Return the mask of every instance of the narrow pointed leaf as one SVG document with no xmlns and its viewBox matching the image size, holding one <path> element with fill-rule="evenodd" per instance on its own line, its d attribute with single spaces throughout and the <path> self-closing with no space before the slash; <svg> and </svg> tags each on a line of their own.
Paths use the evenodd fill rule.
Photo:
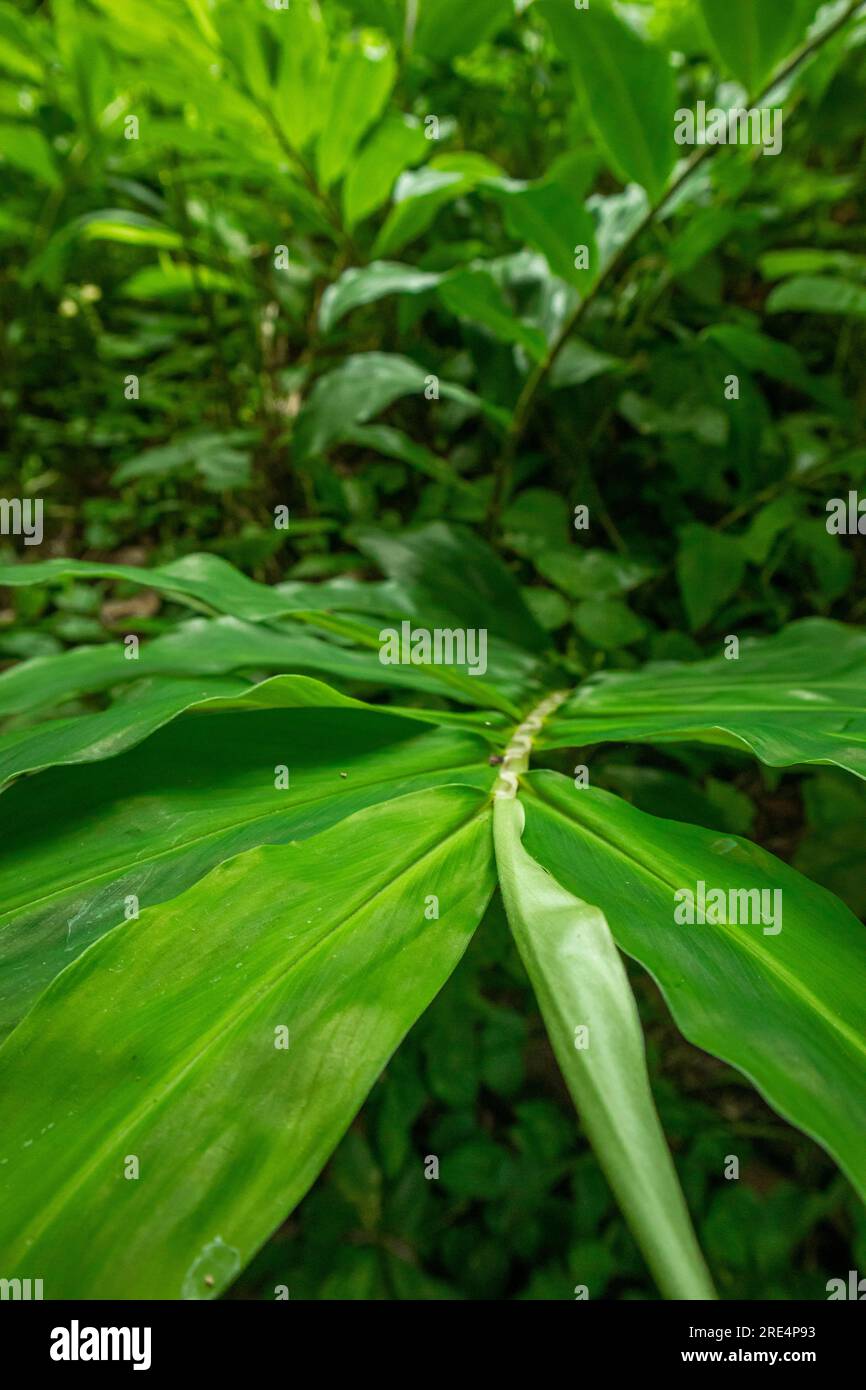
<svg viewBox="0 0 866 1390">
<path fill-rule="evenodd" d="M 225 617 L 214 620 L 197 619 L 178 627 L 167 635 L 142 644 L 137 660 L 128 660 L 120 640 L 94 647 L 81 647 L 56 655 L 33 658 L 0 674 L 0 714 L 30 713 L 79 695 L 98 693 L 152 676 L 223 676 L 240 671 L 314 672 L 376 687 L 406 687 L 441 694 L 481 707 L 493 706 L 513 714 L 513 704 L 491 684 L 456 667 L 439 664 L 384 664 L 379 657 L 380 643 L 365 630 L 366 646 L 358 649 L 297 629 L 277 629 Z M 518 670 L 512 679 L 502 682 L 515 694 L 526 674 Z M 328 619 L 315 612 L 305 616 L 309 624 L 328 628 Z M 348 634 L 352 625 L 346 621 L 333 624 Z"/>
<path fill-rule="evenodd" d="M 61 583 L 68 579 L 102 578 L 124 580 L 183 599 L 191 600 L 195 604 L 253 622 L 280 617 L 305 604 L 283 596 L 277 590 L 255 583 L 220 557 L 196 552 L 162 567 L 148 568 L 119 564 L 58 559 L 32 563 L 0 566 L 0 586 L 14 587 Z"/>
<path fill-rule="evenodd" d="M 650 1091 L 641 1026 L 631 988 L 603 913 L 564 887 L 520 844 L 524 815 L 520 800 L 498 797 L 494 812 L 497 867 L 509 922 L 537 996 L 555 1052 L 583 1124 L 614 1191 L 662 1291 L 671 1298 L 710 1299 L 715 1295 L 701 1255 Z"/>
<path fill-rule="evenodd" d="M 401 716 L 417 722 L 465 729 L 493 742 L 501 741 L 506 718 L 498 712 L 468 714 L 447 710 L 367 705 L 306 676 L 281 675 L 252 686 L 242 680 L 218 680 L 194 682 L 157 679 L 147 682 L 99 713 L 66 719 L 54 719 L 0 737 L 0 789 L 17 776 L 54 766 L 105 760 L 131 748 L 180 715 L 223 711 L 312 707 L 348 707 Z"/>
<path fill-rule="evenodd" d="M 794 623 L 773 638 L 742 642 L 737 661 L 720 657 L 696 663 L 659 663 L 637 673 L 605 674 L 585 683 L 546 726 L 540 742 L 546 747 L 584 746 L 603 741 L 673 742 L 686 740 L 747 747 L 771 767 L 808 763 L 836 764 L 866 779 L 866 634 L 863 630 L 821 619 L 808 619 Z"/>
<path fill-rule="evenodd" d="M 660 195 L 675 161 L 674 124 L 675 92 L 673 75 L 665 52 L 639 38 L 635 31 L 597 0 L 587 10 L 577 10 L 571 0 L 541 0 L 537 8 L 550 24 L 555 43 L 572 70 L 601 143 L 617 171 L 646 188 L 654 199 Z"/>
</svg>

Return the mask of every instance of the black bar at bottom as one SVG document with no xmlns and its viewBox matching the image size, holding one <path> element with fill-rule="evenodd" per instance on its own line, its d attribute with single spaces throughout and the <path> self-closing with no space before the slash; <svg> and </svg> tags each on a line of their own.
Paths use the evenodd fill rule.
<svg viewBox="0 0 866 1390">
<path fill-rule="evenodd" d="M 858 1302 L 720 1303 L 603 1302 L 547 1303 L 353 1303 L 276 1301 L 205 1303 L 165 1302 L 0 1302 L 0 1328 L 5 1354 L 19 1368 L 60 1376 L 98 1376 L 102 1370 L 159 1377 L 168 1371 L 255 1375 L 267 1366 L 289 1370 L 314 1359 L 332 1375 L 341 1358 L 355 1372 L 372 1362 L 399 1375 L 453 1373 L 468 1352 L 488 1370 L 501 1360 L 506 1368 L 518 1346 L 522 1357 L 541 1358 L 549 1368 L 554 1354 L 577 1371 L 599 1361 L 611 1370 L 759 1366 L 774 1370 L 799 1364 L 819 1371 L 823 1378 L 858 1364 L 865 1322 Z"/>
</svg>

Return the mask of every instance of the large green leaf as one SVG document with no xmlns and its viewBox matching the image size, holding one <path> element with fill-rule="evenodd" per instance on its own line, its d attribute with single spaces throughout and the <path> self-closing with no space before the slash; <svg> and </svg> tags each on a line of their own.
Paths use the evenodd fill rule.
<svg viewBox="0 0 866 1390">
<path fill-rule="evenodd" d="M 571 0 L 540 0 L 537 9 L 549 21 L 557 47 L 568 63 L 583 94 L 585 105 L 601 144 L 617 171 L 646 188 L 655 199 L 660 195 L 675 161 L 674 125 L 675 85 L 666 53 L 643 40 L 599 0 L 585 10 L 577 10 Z"/>
<path fill-rule="evenodd" d="M 93 647 L 79 647 L 57 655 L 33 658 L 0 674 L 0 714 L 32 713 L 79 695 L 96 693 L 152 676 L 222 676 L 239 671 L 313 672 L 375 687 L 405 687 L 443 694 L 470 704 L 515 712 L 509 697 L 481 677 L 472 677 L 462 668 L 441 665 L 383 664 L 379 657 L 378 627 L 356 627 L 365 644 L 358 649 L 297 629 L 279 630 L 226 617 L 213 620 L 195 619 L 154 640 L 140 645 L 138 659 L 128 659 L 120 641 Z M 516 652 L 516 661 L 497 667 L 504 688 L 516 694 L 528 676 L 527 662 Z M 313 611 L 305 619 L 328 630 L 328 618 Z M 334 620 L 349 636 L 350 622 Z"/>
<path fill-rule="evenodd" d="M 668 742 L 690 740 L 750 748 L 767 765 L 784 766 L 801 763 L 834 763 L 866 779 L 866 632 L 822 619 L 807 619 L 790 625 L 774 638 L 742 641 L 738 661 L 719 657 L 696 663 L 658 663 L 638 673 L 606 673 L 585 683 L 546 726 L 539 743 L 549 747 L 584 746 L 606 741 Z"/>
<path fill-rule="evenodd" d="M 56 559 L 32 563 L 0 566 L 0 586 L 19 587 L 40 584 L 57 584 L 69 579 L 101 578 L 123 580 L 154 589 L 200 606 L 254 622 L 285 615 L 293 609 L 310 606 L 304 601 L 292 602 L 274 589 L 256 583 L 219 556 L 195 552 L 163 566 L 147 568 L 122 564 Z"/>
<path fill-rule="evenodd" d="M 19 783 L 0 802 L 6 855 L 0 874 L 0 1031 L 7 1032 L 48 981 L 96 938 L 123 919 L 127 896 L 136 895 L 142 908 L 174 896 L 228 857 L 261 844 L 307 838 L 363 807 L 424 787 L 457 780 L 488 787 L 493 777 L 484 740 L 459 730 L 423 733 L 415 720 L 348 702 L 316 682 L 288 678 L 267 683 L 236 702 L 218 699 L 199 706 L 196 714 L 168 725 L 132 751 L 88 767 L 62 768 Z M 276 768 L 287 767 L 289 787 L 277 786 Z"/>
<path fill-rule="evenodd" d="M 39 1271 L 48 1298 L 206 1298 L 218 1295 L 308 1189 L 395 1048 L 444 983 L 465 950 L 494 887 L 488 799 L 457 787 L 425 792 L 365 811 L 304 844 L 255 849 L 220 867 L 181 896 L 112 932 L 59 976 L 0 1051 L 0 1262 L 8 1278 Z M 127 1179 L 130 1155 L 139 1160 L 139 1176 Z M 287 1029 L 288 1047 L 278 1048 L 279 1029 Z M 425 910 L 438 897 L 438 918 Z"/>
<path fill-rule="evenodd" d="M 763 850 L 736 837 L 651 817 L 604 791 L 576 787 L 557 773 L 537 772 L 527 777 L 525 849 L 565 887 L 601 909 L 618 944 L 650 970 L 662 989 L 679 1026 L 690 1041 L 739 1068 L 784 1117 L 824 1145 L 866 1196 L 866 1153 L 862 1138 L 866 1121 L 866 1094 L 862 1082 L 866 1052 L 866 930 L 840 901 Z M 748 916 L 753 923 L 678 923 L 676 894 L 686 890 L 699 898 L 701 882 L 706 892 L 765 893 L 763 923 L 752 905 L 747 913 L 736 898 L 724 917 Z"/>
<path fill-rule="evenodd" d="M 100 761 L 124 751 L 183 713 L 235 709 L 295 708 L 308 705 L 376 709 L 305 676 L 283 675 L 252 685 L 242 679 L 190 681 L 158 678 L 142 682 L 124 698 L 120 698 L 102 712 L 61 719 L 53 719 L 0 736 L 0 788 L 19 775 L 53 766 Z M 468 729 L 494 741 L 501 738 L 507 716 L 489 711 L 467 714 L 445 709 L 434 710 L 381 706 L 390 714 L 399 714 L 418 722 Z"/>
<path fill-rule="evenodd" d="M 681 529 L 676 559 L 676 575 L 691 630 L 702 629 L 723 605 L 735 595 L 743 579 L 746 569 L 747 557 L 739 539 L 716 531 L 699 523 L 691 523 Z"/>
<path fill-rule="evenodd" d="M 60 179 L 51 146 L 41 131 L 33 126 L 11 121 L 0 121 L 0 145 L 4 163 L 23 171 L 50 187 L 58 187 Z"/>
<path fill-rule="evenodd" d="M 327 78 L 327 43 L 325 27 L 319 7 L 305 2 L 291 5 L 274 16 L 278 22 L 272 25 L 271 31 L 280 44 L 276 90 L 273 99 L 274 112 L 291 146 L 301 151 L 321 128 L 326 116 L 324 89 Z"/>
<path fill-rule="evenodd" d="M 501 341 L 521 345 L 533 360 L 539 361 L 545 356 L 546 340 L 541 330 L 524 323 L 505 300 L 501 288 L 489 270 L 482 265 L 476 265 L 443 278 L 438 290 L 438 297 L 450 312 L 460 319 L 481 325 Z"/>
<path fill-rule="evenodd" d="M 495 801 L 494 820 L 497 867 L 509 922 L 537 996 L 556 1055 L 586 1131 L 660 1287 L 668 1297 L 704 1299 L 715 1296 L 699 1249 L 651 1095 L 640 1019 L 626 973 L 602 912 L 564 887 L 520 844 L 525 815 L 518 799 L 500 794 Z"/>
</svg>

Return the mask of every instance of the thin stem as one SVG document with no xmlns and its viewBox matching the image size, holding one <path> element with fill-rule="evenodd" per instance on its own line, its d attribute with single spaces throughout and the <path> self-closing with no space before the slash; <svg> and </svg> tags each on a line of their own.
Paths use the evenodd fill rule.
<svg viewBox="0 0 866 1390">
<path fill-rule="evenodd" d="M 269 125 L 281 149 L 299 172 L 304 183 L 311 195 L 318 203 L 326 219 L 352 260 L 356 263 L 360 258 L 358 249 L 351 235 L 344 226 L 338 208 L 326 190 L 320 186 L 312 170 L 303 157 L 287 137 L 273 110 L 265 103 L 259 100 L 249 91 L 248 95 Z"/>
<path fill-rule="evenodd" d="M 608 263 L 587 295 L 579 302 L 563 324 L 544 357 L 528 376 L 515 407 L 503 449 L 495 467 L 494 485 L 488 515 L 488 528 L 495 529 L 509 489 L 516 454 L 530 419 L 538 392 L 547 379 L 566 343 L 608 283 L 615 278 L 634 246 L 700 166 L 722 147 L 717 145 L 704 145 L 693 154 L 677 177 L 645 215 Z M 793 75 L 801 65 L 846 25 L 863 4 L 865 0 L 851 0 L 846 10 L 802 47 L 776 72 L 760 93 L 749 101 L 749 107 L 759 106 L 774 89 Z"/>
</svg>

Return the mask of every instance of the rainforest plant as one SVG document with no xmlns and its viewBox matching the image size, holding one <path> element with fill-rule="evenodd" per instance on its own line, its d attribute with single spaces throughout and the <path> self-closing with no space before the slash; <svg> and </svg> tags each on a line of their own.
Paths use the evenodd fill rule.
<svg viewBox="0 0 866 1390">
<path fill-rule="evenodd" d="M 742 1070 L 780 1113 L 823 1144 L 862 1193 L 865 1187 L 862 1071 L 866 1022 L 862 926 L 838 899 L 739 837 L 651 817 L 592 784 L 591 758 L 572 776 L 531 766 L 542 750 L 684 740 L 748 749 L 771 766 L 824 762 L 866 775 L 866 635 L 820 619 L 796 623 L 774 638 L 744 643 L 737 660 L 655 664 L 636 672 L 600 674 L 570 690 L 508 571 L 479 541 L 438 524 L 404 537 L 359 536 L 389 569 L 389 585 L 261 587 L 212 557 L 197 555 L 158 571 L 48 561 L 0 572 L 3 584 L 55 582 L 72 575 L 123 577 L 217 610 L 145 646 L 135 661 L 116 645 L 37 659 L 0 676 L 4 710 L 151 674 L 151 685 L 95 714 L 37 724 L 2 741 L 9 868 L 3 873 L 1 1106 L 2 1264 L 9 1277 L 43 1276 L 48 1297 L 207 1297 L 221 1292 L 309 1187 L 395 1049 L 455 968 L 497 889 L 585 1129 L 662 1292 L 681 1299 L 713 1296 L 648 1087 L 640 1023 L 618 947 L 652 972 L 686 1038 Z M 489 672 L 480 679 L 452 666 L 381 664 L 381 634 L 406 621 L 415 629 L 489 629 Z M 699 884 L 724 895 L 780 894 L 783 912 L 741 920 L 723 909 L 683 926 L 676 903 Z M 411 691 L 414 704 L 377 707 L 339 693 L 344 675 Z M 230 663 L 291 672 L 255 683 L 215 676 Z"/>
<path fill-rule="evenodd" d="M 866 638 L 860 593 L 866 294 L 861 173 L 864 5 L 813 0 L 519 0 L 56 0 L 29 13 L 0 0 L 0 152 L 8 193 L 0 220 L 4 439 L 0 635 L 0 1279 L 43 1279 L 45 1297 L 211 1299 L 223 1293 L 308 1191 L 405 1037 L 503 910 L 581 1123 L 662 1295 L 709 1299 L 736 1286 L 729 1269 L 707 1268 L 657 1113 L 631 980 L 649 974 L 687 1041 L 736 1069 L 783 1119 L 820 1144 L 863 1197 L 866 1022 L 860 785 L 866 777 Z M 726 771 L 759 761 L 765 790 L 793 768 L 812 800 L 795 867 L 748 840 L 753 803 L 739 785 L 687 783 L 714 756 Z M 766 141 L 697 140 L 698 107 L 776 113 Z M 20 528 L 11 496 L 46 506 Z M 522 1229 L 520 1258 L 531 1264 L 542 1237 Z M 656 775 L 653 815 L 635 790 Z"/>
</svg>

